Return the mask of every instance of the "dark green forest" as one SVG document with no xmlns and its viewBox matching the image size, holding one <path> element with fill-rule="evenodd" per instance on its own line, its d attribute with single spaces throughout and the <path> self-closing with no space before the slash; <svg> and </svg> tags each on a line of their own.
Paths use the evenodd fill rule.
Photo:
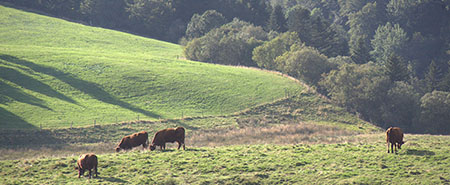
<svg viewBox="0 0 450 185">
<path fill-rule="evenodd" d="M 245 0 L 0 0 L 9 5 L 89 25 L 119 30 L 183 45 L 186 58 L 203 62 L 231 65 L 253 66 L 282 72 L 299 79 L 329 98 L 335 103 L 364 119 L 384 128 L 398 126 L 411 133 L 450 134 L 450 0 Z"/>
</svg>

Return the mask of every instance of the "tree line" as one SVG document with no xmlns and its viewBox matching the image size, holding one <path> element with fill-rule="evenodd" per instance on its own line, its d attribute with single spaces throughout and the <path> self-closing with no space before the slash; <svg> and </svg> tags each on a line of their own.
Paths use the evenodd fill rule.
<svg viewBox="0 0 450 185">
<path fill-rule="evenodd" d="M 235 65 L 256 66 L 285 73 L 297 78 L 316 88 L 318 92 L 328 97 L 334 102 L 365 119 L 382 127 L 399 126 L 410 132 L 441 134 L 450 134 L 450 0 L 330 0 L 326 1 L 308 0 L 217 0 L 213 1 L 185 0 L 0 0 L 35 9 L 57 16 L 82 21 L 88 24 L 127 31 L 154 38 L 182 44 L 186 58 L 203 62 Z"/>
</svg>

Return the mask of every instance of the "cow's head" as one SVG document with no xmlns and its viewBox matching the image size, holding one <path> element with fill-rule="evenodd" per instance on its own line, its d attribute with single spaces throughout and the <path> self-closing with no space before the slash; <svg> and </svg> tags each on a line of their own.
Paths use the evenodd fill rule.
<svg viewBox="0 0 450 185">
<path fill-rule="evenodd" d="M 120 152 L 121 148 L 120 147 L 116 147 L 115 150 L 116 152 Z"/>
<path fill-rule="evenodd" d="M 401 149 L 401 145 L 407 142 L 401 141 L 402 142 L 398 143 L 398 148 Z"/>
<path fill-rule="evenodd" d="M 149 147 L 151 151 L 155 150 L 156 148 L 156 146 L 152 144 L 153 145 L 149 145 L 151 146 Z"/>
</svg>

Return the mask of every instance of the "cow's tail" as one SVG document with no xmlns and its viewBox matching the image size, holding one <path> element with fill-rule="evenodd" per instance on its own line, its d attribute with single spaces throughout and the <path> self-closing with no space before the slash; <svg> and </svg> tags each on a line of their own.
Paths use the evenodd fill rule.
<svg viewBox="0 0 450 185">
<path fill-rule="evenodd" d="M 148 134 L 149 133 L 145 132 L 145 139 L 146 139 L 143 145 L 144 148 L 147 148 L 149 145 L 149 141 Z"/>
<path fill-rule="evenodd" d="M 391 127 L 387 129 L 386 134 L 386 142 L 389 143 L 389 139 L 391 136 L 392 127 Z"/>
</svg>

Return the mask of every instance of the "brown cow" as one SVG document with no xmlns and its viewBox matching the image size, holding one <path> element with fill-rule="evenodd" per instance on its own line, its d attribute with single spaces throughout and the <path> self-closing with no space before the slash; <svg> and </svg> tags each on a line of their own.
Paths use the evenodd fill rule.
<svg viewBox="0 0 450 185">
<path fill-rule="evenodd" d="M 122 139 L 116 148 L 115 147 L 116 152 L 118 152 L 122 149 L 127 150 L 131 149 L 140 145 L 142 145 L 144 149 L 148 146 L 148 133 L 144 131 L 140 131 L 142 132 L 135 133 L 131 135 L 123 137 Z"/>
<path fill-rule="evenodd" d="M 399 150 L 400 148 L 401 150 L 401 145 L 405 143 L 403 140 L 403 135 L 404 137 L 403 131 L 398 127 L 391 127 L 387 129 L 386 134 L 386 138 L 388 153 L 390 153 L 389 148 L 389 143 L 391 143 L 391 152 L 394 153 L 394 147 L 395 149 L 395 153 L 397 153 L 397 146 Z"/>
<path fill-rule="evenodd" d="M 97 177 L 99 173 L 98 174 L 97 168 L 98 164 L 98 160 L 96 155 L 92 153 L 87 153 L 89 154 L 82 154 L 77 161 L 77 167 L 74 168 L 78 170 L 78 177 L 79 179 L 81 175 L 85 176 L 84 175 L 85 170 L 89 170 L 89 178 L 91 178 L 92 174 L 92 169 L 94 169 L 95 178 L 96 177 Z"/>
<path fill-rule="evenodd" d="M 179 127 L 175 128 L 169 128 L 158 131 L 154 136 L 152 143 L 150 146 L 151 151 L 155 150 L 156 146 L 160 146 L 161 150 L 165 149 L 165 143 L 170 142 L 172 143 L 176 141 L 178 144 L 178 148 L 179 150 L 182 144 L 183 146 L 183 150 L 185 150 L 185 142 L 184 144 L 185 138 L 185 129 L 182 127 Z"/>
</svg>

